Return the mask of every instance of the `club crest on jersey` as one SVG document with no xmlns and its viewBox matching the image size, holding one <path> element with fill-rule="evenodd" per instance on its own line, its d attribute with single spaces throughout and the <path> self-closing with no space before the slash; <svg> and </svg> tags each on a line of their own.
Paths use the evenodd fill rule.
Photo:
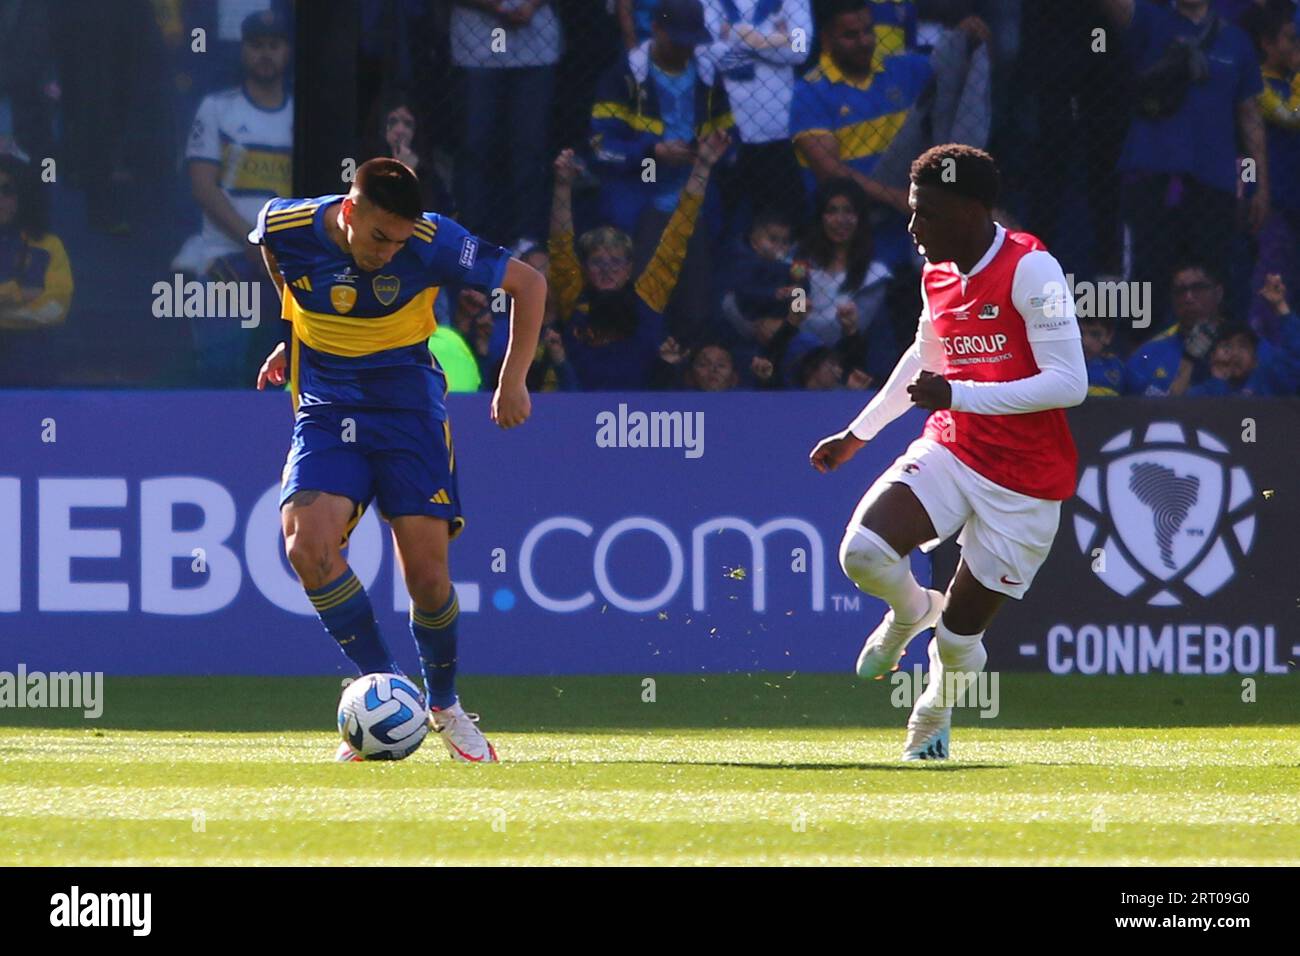
<svg viewBox="0 0 1300 956">
<path fill-rule="evenodd" d="M 353 286 L 340 284 L 330 287 L 330 299 L 333 309 L 340 314 L 348 314 L 354 306 L 357 298 L 357 291 Z"/>
<path fill-rule="evenodd" d="M 999 307 L 994 304 L 990 303 L 984 305 L 981 309 L 978 317 L 981 319 L 996 319 L 999 313 Z"/>
<path fill-rule="evenodd" d="M 400 280 L 395 276 L 388 276 L 383 275 L 372 278 L 372 289 L 378 301 L 385 306 L 391 305 L 397 297 L 400 289 Z"/>
</svg>

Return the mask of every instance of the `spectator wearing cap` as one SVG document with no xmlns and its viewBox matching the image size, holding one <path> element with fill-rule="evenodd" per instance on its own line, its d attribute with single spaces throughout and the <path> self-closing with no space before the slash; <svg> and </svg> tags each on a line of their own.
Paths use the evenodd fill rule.
<svg viewBox="0 0 1300 956">
<path fill-rule="evenodd" d="M 652 38 L 627 53 L 598 83 L 592 114 L 591 140 L 595 171 L 601 179 L 601 219 L 633 237 L 637 270 L 648 264 L 672 216 L 698 155 L 699 145 L 715 131 L 732 129 L 733 121 L 723 81 L 708 56 L 697 56 L 697 48 L 709 41 L 700 0 L 662 0 L 652 30 Z M 680 330 L 712 309 L 712 245 L 721 226 L 721 207 L 716 186 L 706 194 L 701 228 L 693 233 L 668 312 L 669 321 Z"/>
<path fill-rule="evenodd" d="M 251 14 L 243 20 L 241 58 L 243 79 L 240 85 L 205 96 L 194 117 L 185 151 L 192 195 L 202 212 L 202 231 L 188 239 L 171 263 L 174 270 L 209 281 L 258 282 L 262 302 L 277 302 L 277 294 L 266 273 L 259 249 L 245 241 L 261 209 L 270 198 L 288 196 L 292 190 L 293 97 L 287 81 L 290 52 L 290 26 L 287 19 L 270 9 Z M 249 331 L 236 322 L 216 317 L 191 318 L 196 380 L 202 388 L 243 387 L 253 380 L 264 355 L 275 345 L 279 322 L 266 322 Z"/>
<path fill-rule="evenodd" d="M 1278 315 L 1278 336 L 1275 344 L 1262 340 L 1247 323 L 1227 323 L 1220 330 L 1209 356 L 1209 374 L 1202 382 L 1188 389 L 1188 396 L 1250 395 L 1255 396 L 1285 395 L 1294 396 L 1300 388 L 1300 322 L 1287 301 L 1286 287 L 1279 275 L 1271 273 L 1260 293 Z"/>
<path fill-rule="evenodd" d="M 1124 393 L 1152 396 L 1177 396 L 1185 394 L 1189 387 L 1200 382 L 1207 373 L 1207 357 L 1220 328 L 1226 321 L 1223 314 L 1224 290 L 1221 280 L 1203 263 L 1186 263 L 1176 268 L 1172 276 L 1171 289 L 1175 322 L 1136 350 L 1126 364 Z"/>
<path fill-rule="evenodd" d="M 599 82 L 592 110 L 591 142 L 597 171 L 602 180 L 603 220 L 635 236 L 645 211 L 657 212 L 660 227 L 672 212 L 695 159 L 698 143 L 715 130 L 732 128 L 733 121 L 723 81 L 710 58 L 697 56 L 697 48 L 709 41 L 700 0 L 662 0 L 654 24 L 652 37 L 627 53 Z M 653 160 L 654 180 L 645 182 L 646 160 Z M 644 231 L 658 233 L 652 223 Z"/>
<path fill-rule="evenodd" d="M 457 159 L 456 182 L 459 219 L 471 232 L 508 246 L 523 237 L 540 238 L 547 222 L 545 174 L 549 152 L 548 135 L 557 66 L 564 46 L 561 24 L 550 0 L 457 0 L 451 9 L 450 32 L 452 62 L 463 78 L 465 131 Z"/>
<path fill-rule="evenodd" d="M 1229 306 L 1244 309 L 1244 280 L 1231 265 L 1235 242 L 1237 190 L 1243 178 L 1237 150 L 1238 136 L 1245 154 L 1254 161 L 1255 189 L 1247 212 L 1252 231 L 1262 227 L 1270 205 L 1270 171 L 1257 99 L 1263 88 L 1260 68 L 1249 38 L 1241 29 L 1215 14 L 1207 0 L 1176 0 L 1167 8 L 1147 0 L 1100 0 L 1106 15 L 1123 29 L 1137 75 L 1136 108 L 1118 165 L 1122 178 L 1121 215 L 1132 242 L 1132 278 L 1141 281 L 1168 274 L 1171 264 L 1186 256 L 1227 267 Z M 1156 309 L 1164 311 L 1163 289 L 1158 289 Z"/>
<path fill-rule="evenodd" d="M 809 0 L 704 0 L 705 21 L 713 40 L 707 51 L 723 78 L 739 139 L 736 164 L 724 196 L 728 208 L 761 211 L 775 206 L 791 221 L 801 220 L 804 200 L 802 178 L 789 136 L 790 114 L 796 68 L 806 60 L 813 44 L 813 26 Z"/>
</svg>

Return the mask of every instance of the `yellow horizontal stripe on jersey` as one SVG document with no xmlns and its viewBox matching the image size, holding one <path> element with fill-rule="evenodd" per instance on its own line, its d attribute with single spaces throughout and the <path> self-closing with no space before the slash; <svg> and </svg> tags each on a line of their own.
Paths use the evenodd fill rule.
<svg viewBox="0 0 1300 956">
<path fill-rule="evenodd" d="M 269 192 L 279 196 L 289 195 L 292 185 L 292 160 L 288 153 L 256 149 L 227 143 L 223 148 L 223 168 L 222 185 L 229 189 Z"/>
<path fill-rule="evenodd" d="M 431 239 L 436 233 L 436 226 L 426 220 L 421 220 L 415 224 L 415 233 L 422 235 L 426 235 Z"/>
<path fill-rule="evenodd" d="M 615 101 L 602 101 L 594 104 L 592 110 L 592 119 L 610 118 L 621 120 L 637 131 L 648 132 L 658 135 L 662 135 L 664 131 L 664 123 L 660 120 L 635 113 L 623 104 Z"/>
<path fill-rule="evenodd" d="M 908 110 L 902 110 L 839 128 L 834 133 L 840 149 L 840 159 L 846 161 L 879 154 L 892 142 L 907 118 Z"/>
<path fill-rule="evenodd" d="M 304 308 L 293 295 L 285 296 L 286 313 L 298 338 L 311 349 L 345 357 L 355 357 L 414 344 L 426 340 L 437 327 L 433 312 L 433 303 L 438 291 L 436 286 L 421 291 L 405 305 L 385 316 L 370 317 L 321 313 Z"/>
</svg>

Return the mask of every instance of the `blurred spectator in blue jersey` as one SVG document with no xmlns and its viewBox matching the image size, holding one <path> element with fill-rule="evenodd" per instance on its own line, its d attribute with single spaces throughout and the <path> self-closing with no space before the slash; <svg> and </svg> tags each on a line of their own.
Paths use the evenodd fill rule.
<svg viewBox="0 0 1300 956">
<path fill-rule="evenodd" d="M 465 133 L 460 147 L 455 178 L 460 222 L 470 231 L 505 246 L 523 238 L 540 239 L 546 226 L 546 173 L 555 75 L 563 44 L 561 24 L 549 0 L 457 0 L 451 10 L 450 33 L 452 62 L 462 72 Z"/>
<path fill-rule="evenodd" d="M 9 148 L 38 163 L 52 154 L 54 142 L 53 122 L 54 108 L 61 94 L 56 75 L 51 37 L 51 5 L 40 0 L 0 0 L 0 149 L 4 148 L 7 139 L 13 145 Z"/>
<path fill-rule="evenodd" d="M 366 136 L 363 142 L 362 161 L 378 157 L 394 158 L 408 166 L 417 174 L 424 210 L 456 218 L 453 199 L 432 159 L 433 150 L 430 138 L 419 121 L 414 98 L 402 90 L 390 90 L 381 95 L 374 104 L 366 124 Z"/>
<path fill-rule="evenodd" d="M 1237 154 L 1238 136 L 1246 156 L 1254 160 L 1255 189 L 1246 214 L 1252 231 L 1263 226 L 1270 204 L 1270 170 L 1256 98 L 1263 88 L 1259 64 L 1247 34 L 1211 10 L 1209 0 L 1175 0 L 1168 8 L 1146 0 L 1099 0 L 1108 17 L 1123 30 L 1136 72 L 1135 112 L 1120 159 L 1122 216 L 1132 242 L 1132 280 L 1148 280 L 1167 274 L 1171 263 L 1188 256 L 1224 267 L 1230 309 L 1245 308 L 1244 277 L 1233 264 L 1238 242 L 1237 188 L 1244 178 Z M 1157 314 L 1166 306 L 1161 287 L 1156 298 Z"/>
<path fill-rule="evenodd" d="M 1208 355 L 1220 327 L 1224 325 L 1224 289 L 1221 279 L 1206 264 L 1188 263 L 1175 268 L 1170 286 L 1175 322 L 1140 346 L 1127 360 L 1124 393 L 1154 396 L 1183 395 L 1191 385 L 1199 383 L 1206 376 Z"/>
<path fill-rule="evenodd" d="M 575 246 L 572 213 L 572 184 L 578 170 L 571 150 L 563 150 L 554 162 L 555 180 L 550 239 L 550 281 L 569 361 L 574 364 L 580 385 L 585 390 L 648 388 L 661 345 L 669 333 L 688 343 L 704 337 L 711 323 L 707 313 L 678 328 L 667 327 L 664 313 L 678 281 L 690 238 L 696 227 L 713 167 L 729 146 L 729 136 L 719 129 L 703 140 L 676 207 L 662 233 L 648 264 L 638 272 L 633 266 L 631 237 L 608 225 L 585 232 Z"/>
<path fill-rule="evenodd" d="M 813 44 L 813 26 L 809 0 L 704 0 L 705 21 L 712 39 L 707 52 L 722 76 L 739 140 L 735 167 L 722 185 L 727 214 L 746 219 L 750 213 L 777 207 L 792 223 L 802 220 L 804 202 L 802 178 L 789 136 L 790 115 L 796 68 L 808 58 Z"/>
<path fill-rule="evenodd" d="M 880 254 L 893 268 L 903 265 L 912 253 L 906 233 L 907 175 L 912 160 L 935 141 L 960 141 L 983 147 L 989 133 L 991 85 L 988 75 L 987 26 L 975 16 L 961 20 L 951 32 L 951 40 L 931 57 L 912 53 L 886 55 L 878 49 L 872 6 L 864 0 L 832 0 L 823 6 L 818 28 L 822 51 L 815 65 L 796 83 L 789 126 L 809 192 L 830 178 L 853 178 L 872 201 L 888 207 L 878 215 Z"/>
<path fill-rule="evenodd" d="M 806 289 L 805 314 L 801 331 L 816 338 L 821 345 L 837 348 L 846 365 L 863 369 L 882 382 L 887 377 L 900 354 L 885 306 L 892 273 L 887 265 L 873 256 L 873 240 L 868 218 L 867 196 L 855 180 L 832 177 L 821 184 L 815 197 L 813 218 L 794 256 L 793 280 Z"/>
<path fill-rule="evenodd" d="M 1278 316 L 1278 338 L 1272 343 L 1261 339 L 1247 323 L 1230 323 L 1221 328 L 1209 357 L 1209 374 L 1202 382 L 1188 389 L 1187 395 L 1198 396 L 1244 395 L 1263 396 L 1278 395 L 1295 396 L 1300 388 L 1300 322 L 1288 303 L 1286 287 L 1279 275 L 1271 273 L 1259 293 Z"/>
<path fill-rule="evenodd" d="M 1259 286 L 1269 273 L 1279 273 L 1290 287 L 1300 286 L 1300 43 L 1289 3 L 1284 0 L 1270 0 L 1262 4 L 1249 6 L 1242 16 L 1241 23 L 1253 40 L 1260 58 L 1264 87 L 1257 101 L 1265 126 L 1270 177 L 1272 212 L 1260 234 L 1253 286 Z M 1278 333 L 1278 316 L 1270 304 L 1260 296 L 1252 300 L 1250 322 L 1264 339 L 1275 339 Z"/>
<path fill-rule="evenodd" d="M 268 9 L 248 16 L 244 21 L 242 53 L 243 81 L 241 85 L 205 96 L 193 120 L 186 151 L 191 192 L 203 214 L 201 231 L 188 239 L 171 263 L 174 270 L 214 282 L 256 282 L 263 315 L 274 317 L 278 296 L 266 273 L 259 248 L 245 241 L 267 199 L 292 194 L 293 98 L 287 83 L 291 29 L 287 20 Z M 191 318 L 196 381 L 202 388 L 243 387 L 255 380 L 256 370 L 281 334 L 280 323 L 268 319 L 252 330 L 231 319 L 207 316 Z"/>
<path fill-rule="evenodd" d="M 728 251 L 721 310 L 734 335 L 742 339 L 752 338 L 752 323 L 759 318 L 784 316 L 790 304 L 794 286 L 791 276 L 792 225 L 789 219 L 777 209 L 770 208 L 756 213 L 745 240 L 736 242 Z"/>
<path fill-rule="evenodd" d="M 594 171 L 601 179 L 601 219 L 634 236 L 635 267 L 645 267 L 658 245 L 697 157 L 699 143 L 716 130 L 731 129 L 733 122 L 725 87 L 713 61 L 702 53 L 709 39 L 700 0 L 661 0 L 652 28 L 652 37 L 631 51 L 599 80 L 592 110 L 591 145 L 595 161 Z M 696 325 L 712 306 L 712 246 L 721 228 L 722 211 L 717 186 L 708 191 L 701 226 L 692 237 L 668 313 L 674 327 Z"/>
<path fill-rule="evenodd" d="M 1124 361 L 1110 349 L 1115 331 L 1113 322 L 1108 318 L 1094 315 L 1078 317 L 1088 379 L 1088 396 L 1119 396 L 1124 389 L 1125 369 Z"/>
</svg>

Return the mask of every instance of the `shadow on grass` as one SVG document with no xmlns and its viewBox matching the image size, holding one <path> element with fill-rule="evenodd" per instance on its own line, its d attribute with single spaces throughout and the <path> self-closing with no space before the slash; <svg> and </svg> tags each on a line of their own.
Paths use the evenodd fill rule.
<svg viewBox="0 0 1300 956">
<path fill-rule="evenodd" d="M 488 732 L 644 733 L 743 730 L 748 731 L 901 729 L 909 707 L 890 686 L 864 685 L 847 675 L 752 673 L 654 676 L 652 699 L 646 700 L 645 675 L 506 677 L 466 676 L 459 682 L 467 709 L 481 712 Z M 996 719 L 978 719 L 969 708 L 957 713 L 957 729 L 1086 729 L 1300 725 L 1300 677 L 1257 675 L 1257 702 L 1243 703 L 1240 676 L 1096 676 L 1002 673 Z M 101 718 L 89 721 L 77 710 L 0 708 L 0 727 L 212 732 L 329 731 L 341 686 L 339 677 L 107 677 Z"/>
</svg>

